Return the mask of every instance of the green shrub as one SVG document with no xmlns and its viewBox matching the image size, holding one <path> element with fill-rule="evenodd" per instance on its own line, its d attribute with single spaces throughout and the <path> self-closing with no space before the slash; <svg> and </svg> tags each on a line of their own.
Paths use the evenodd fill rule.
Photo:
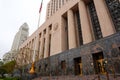
<svg viewBox="0 0 120 80">
<path fill-rule="evenodd" d="M 16 78 L 8 78 L 0 79 L 1 80 L 22 80 L 18 77 L 14 77 Z"/>
<path fill-rule="evenodd" d="M 15 61 L 11 61 L 1 66 L 0 68 L 4 69 L 7 73 L 10 73 L 14 70 L 16 62 Z"/>
</svg>

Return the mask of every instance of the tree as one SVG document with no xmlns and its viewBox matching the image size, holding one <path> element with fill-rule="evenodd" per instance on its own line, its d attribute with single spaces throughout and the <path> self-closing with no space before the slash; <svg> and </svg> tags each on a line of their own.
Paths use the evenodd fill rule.
<svg viewBox="0 0 120 80">
<path fill-rule="evenodd" d="M 14 69 L 15 67 L 16 61 L 11 61 L 7 63 L 2 65 L 0 68 L 5 70 L 7 73 L 11 73 Z"/>
<path fill-rule="evenodd" d="M 3 64 L 2 60 L 1 62 L 0 60 L 0 66 L 4 65 Z"/>
<path fill-rule="evenodd" d="M 0 73 L 3 78 L 4 76 L 4 74 L 8 72 L 7 71 L 1 67 L 0 68 Z"/>
</svg>

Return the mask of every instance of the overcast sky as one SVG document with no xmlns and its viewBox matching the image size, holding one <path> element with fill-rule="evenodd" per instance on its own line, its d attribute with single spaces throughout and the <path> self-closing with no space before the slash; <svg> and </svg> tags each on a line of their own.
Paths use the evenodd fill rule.
<svg viewBox="0 0 120 80">
<path fill-rule="evenodd" d="M 0 58 L 2 58 L 2 57 L 6 52 L 10 51 L 13 41 L 15 35 L 18 31 L 20 26 L 25 22 L 29 25 L 29 31 L 30 35 L 37 29 L 38 21 L 39 11 L 40 5 L 42 0 L 0 0 Z M 51 0 L 43 0 L 43 5 L 41 15 L 41 20 L 40 24 L 42 24 L 45 20 L 46 11 L 47 3 Z"/>
</svg>

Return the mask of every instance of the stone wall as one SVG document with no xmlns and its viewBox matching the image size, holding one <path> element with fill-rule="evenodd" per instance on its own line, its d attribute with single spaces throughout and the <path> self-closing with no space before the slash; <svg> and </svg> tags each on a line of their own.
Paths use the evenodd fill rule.
<svg viewBox="0 0 120 80">
<path fill-rule="evenodd" d="M 66 77 L 67 78 L 71 78 L 71 79 L 65 79 L 67 80 L 88 80 L 83 78 L 85 78 L 90 76 L 91 74 L 91 78 L 95 78 L 96 74 L 97 75 L 94 68 L 94 66 L 90 64 L 93 63 L 93 54 L 95 54 L 99 52 L 102 52 L 105 60 L 107 60 L 108 63 L 107 64 L 106 69 L 110 78 L 112 79 L 109 80 L 115 80 L 113 79 L 112 78 L 114 75 L 115 74 L 119 79 L 120 69 L 120 33 L 117 33 L 113 35 L 107 37 L 90 43 L 82 46 L 81 47 L 69 50 L 66 51 L 50 57 L 48 58 L 42 59 L 36 62 L 35 65 L 36 75 L 36 80 L 37 80 L 37 77 L 45 78 L 47 78 L 42 80 L 49 80 L 48 77 L 49 76 L 51 76 L 51 78 L 54 78 L 55 75 L 64 79 L 57 79 L 58 80 L 64 80 L 65 75 Z M 75 58 L 77 58 L 79 57 L 81 58 L 82 68 L 82 74 L 80 79 L 79 77 L 81 76 L 75 75 L 75 66 L 74 62 Z M 62 69 L 61 64 L 62 61 L 65 61 L 66 68 L 64 69 Z M 30 64 L 23 69 L 28 70 L 30 69 L 30 68 Z M 102 78 L 104 78 L 105 75 L 102 76 L 100 73 L 101 77 Z M 96 79 L 88 79 L 91 80 L 98 80 Z M 57 76 L 55 79 L 50 79 L 52 80 L 56 80 Z M 112 70 L 110 69 L 114 69 L 114 73 Z M 100 79 L 102 80 L 106 80 L 107 79 Z M 73 76 L 75 78 L 73 79 L 72 79 Z M 69 75 L 72 75 L 72 77 L 71 76 Z M 26 72 L 28 72 L 27 70 Z M 76 78 L 78 79 L 75 79 Z"/>
<path fill-rule="evenodd" d="M 73 76 L 59 76 L 53 77 L 55 76 L 49 77 L 51 76 L 47 77 L 49 76 L 45 77 L 41 77 L 33 79 L 33 80 L 108 80 L 106 79 L 111 80 L 120 80 L 120 77 L 113 78 L 115 77 L 112 76 L 106 77 L 106 75 L 100 75 L 100 78 L 98 79 L 98 75 L 94 75 L 84 76 L 75 76 L 71 75 Z"/>
</svg>

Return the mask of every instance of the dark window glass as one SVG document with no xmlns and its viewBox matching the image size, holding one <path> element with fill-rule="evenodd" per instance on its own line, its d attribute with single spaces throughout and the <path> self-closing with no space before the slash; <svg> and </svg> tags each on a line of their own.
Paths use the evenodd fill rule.
<svg viewBox="0 0 120 80">
<path fill-rule="evenodd" d="M 90 16 L 92 24 L 95 37 L 95 39 L 99 39 L 103 37 L 102 34 L 99 22 L 98 18 L 95 7 L 93 1 L 91 1 L 88 5 L 89 10 L 90 14 Z"/>
<path fill-rule="evenodd" d="M 95 72 L 97 74 L 101 73 L 102 74 L 106 73 L 106 64 L 107 64 L 104 60 L 103 52 L 97 52 L 99 53 L 95 53 L 91 56 L 93 56 L 93 60 Z"/>
<path fill-rule="evenodd" d="M 48 54 L 48 58 L 50 56 L 51 48 L 51 33 L 49 36 L 49 47 Z"/>
<path fill-rule="evenodd" d="M 105 0 L 107 6 L 109 10 L 111 16 L 114 24 L 115 26 L 116 31 L 120 31 L 120 4 L 119 0 Z"/>
<path fill-rule="evenodd" d="M 75 13 L 77 17 L 76 16 L 77 20 L 78 32 L 80 45 L 83 45 L 83 41 L 81 28 L 80 20 L 79 11 L 78 11 Z"/>
<path fill-rule="evenodd" d="M 77 57 L 79 58 L 75 58 L 74 61 L 74 65 L 75 75 L 82 75 L 82 66 L 81 57 Z"/>
</svg>

